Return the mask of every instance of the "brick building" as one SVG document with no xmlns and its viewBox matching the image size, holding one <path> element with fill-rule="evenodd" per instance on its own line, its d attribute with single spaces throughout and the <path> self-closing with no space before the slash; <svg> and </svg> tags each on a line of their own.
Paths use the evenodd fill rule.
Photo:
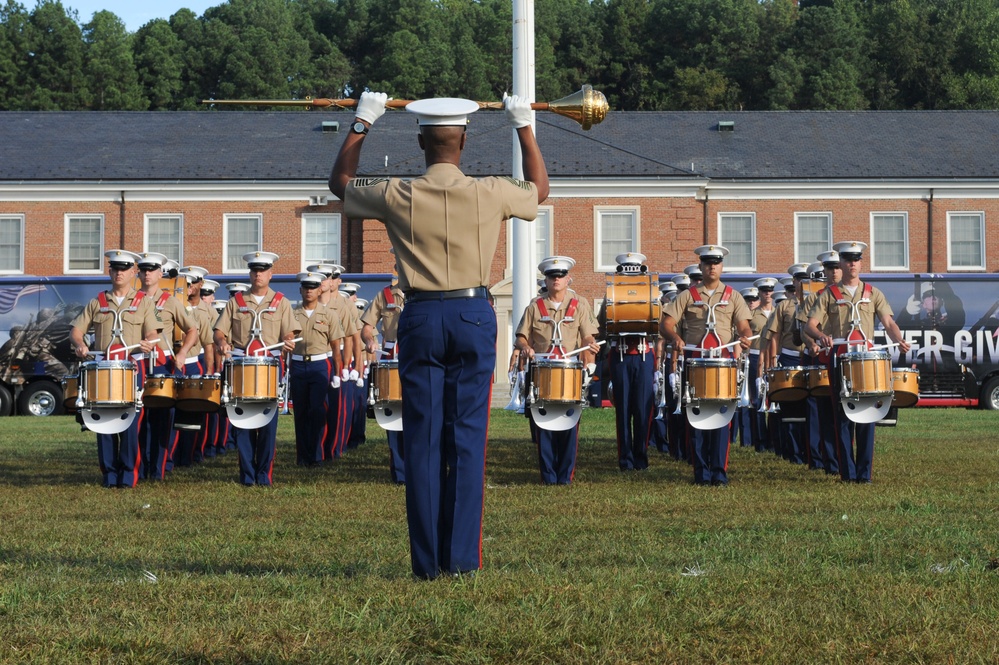
<svg viewBox="0 0 999 665">
<path fill-rule="evenodd" d="M 673 274 L 696 260 L 691 249 L 709 241 L 732 249 L 726 271 L 781 274 L 790 263 L 809 260 L 839 239 L 859 239 L 872 246 L 864 269 L 873 272 L 993 272 L 999 263 L 999 158 L 992 143 L 999 132 L 999 112 L 694 112 L 610 113 L 603 123 L 586 132 L 568 118 L 539 112 L 537 134 L 550 171 L 552 191 L 537 225 L 537 255 L 568 254 L 577 259 L 573 289 L 599 301 L 615 255 L 628 250 L 646 253 L 651 270 Z M 343 219 L 340 204 L 325 187 L 328 173 L 352 115 L 345 112 L 201 112 L 171 113 L 1 113 L 0 128 L 5 158 L 0 165 L 0 274 L 103 274 L 105 249 L 154 250 L 220 274 L 243 275 L 241 253 L 261 247 L 281 254 L 278 272 L 294 273 L 318 258 L 337 258 L 351 272 L 389 272 L 393 263 L 383 228 L 378 222 Z M 407 176 L 423 172 L 414 119 L 404 112 L 390 112 L 380 119 L 365 144 L 359 174 Z M 501 113 L 481 112 L 473 115 L 462 169 L 470 175 L 511 173 L 512 136 Z M 509 238 L 501 238 L 491 277 L 502 325 L 511 326 Z M 501 332 L 500 359 L 510 345 Z"/>
</svg>

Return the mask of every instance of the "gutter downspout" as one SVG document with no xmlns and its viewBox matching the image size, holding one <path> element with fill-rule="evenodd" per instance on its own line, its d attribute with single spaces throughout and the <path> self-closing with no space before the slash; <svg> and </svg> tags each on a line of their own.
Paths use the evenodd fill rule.
<svg viewBox="0 0 999 665">
<path fill-rule="evenodd" d="M 932 187 L 929 191 L 927 219 L 927 241 L 928 245 L 927 252 L 927 272 L 934 273 L 933 256 L 934 234 L 934 218 L 933 213 L 934 191 Z"/>
<path fill-rule="evenodd" d="M 709 244 L 708 214 L 709 196 L 707 187 L 704 188 L 702 231 L 702 244 Z"/>
<path fill-rule="evenodd" d="M 124 248 L 126 245 L 125 237 L 126 233 L 126 219 L 125 196 L 125 192 L 123 189 L 120 193 L 119 210 L 119 242 L 118 247 Z"/>
</svg>

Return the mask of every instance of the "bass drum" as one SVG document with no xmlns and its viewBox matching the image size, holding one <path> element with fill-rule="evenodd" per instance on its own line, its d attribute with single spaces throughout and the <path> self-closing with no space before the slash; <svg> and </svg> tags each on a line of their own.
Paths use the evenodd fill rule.
<svg viewBox="0 0 999 665">
<path fill-rule="evenodd" d="M 637 334 L 658 335 L 661 312 L 661 306 L 659 298 L 658 278 L 650 274 L 638 275 L 615 275 L 607 282 L 605 294 L 604 309 L 606 317 L 606 331 L 608 335 Z"/>
</svg>

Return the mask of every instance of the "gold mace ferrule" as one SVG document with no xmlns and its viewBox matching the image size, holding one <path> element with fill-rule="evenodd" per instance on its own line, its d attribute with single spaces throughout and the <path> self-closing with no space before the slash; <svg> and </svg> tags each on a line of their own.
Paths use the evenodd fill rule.
<svg viewBox="0 0 999 665">
<path fill-rule="evenodd" d="M 581 90 L 561 99 L 551 102 L 537 102 L 530 104 L 533 110 L 549 111 L 569 118 L 580 124 L 583 130 L 588 130 L 594 125 L 603 121 L 609 111 L 609 105 L 603 93 L 594 89 L 589 85 L 584 85 Z M 351 99 L 307 98 L 302 100 L 223 100 L 211 99 L 201 100 L 201 104 L 230 105 L 276 106 L 290 106 L 310 108 L 326 108 L 330 107 L 351 108 L 357 105 L 357 100 Z M 503 101 L 477 101 L 480 109 L 503 110 Z M 403 108 L 415 100 L 401 100 L 391 99 L 386 102 L 387 108 Z"/>
</svg>

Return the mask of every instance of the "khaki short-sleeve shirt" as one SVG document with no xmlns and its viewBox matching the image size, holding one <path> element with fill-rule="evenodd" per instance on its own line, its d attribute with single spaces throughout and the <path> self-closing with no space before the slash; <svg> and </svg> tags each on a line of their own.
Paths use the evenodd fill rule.
<svg viewBox="0 0 999 665">
<path fill-rule="evenodd" d="M 301 305 L 295 308 L 293 312 L 297 326 L 301 331 L 302 341 L 296 343 L 294 354 L 299 355 L 314 355 L 326 353 L 339 348 L 339 340 L 345 337 L 340 321 L 329 308 L 317 304 L 310 316 Z"/>
<path fill-rule="evenodd" d="M 543 321 L 537 297 L 526 308 L 517 328 L 516 335 L 525 338 L 535 353 L 545 353 L 550 350 L 556 323 L 560 323 L 560 330 L 562 338 L 562 347 L 565 352 L 570 352 L 579 348 L 585 338 L 591 335 L 596 336 L 598 331 L 598 324 L 591 305 L 585 298 L 581 298 L 572 291 L 567 291 L 563 300 L 556 311 L 553 300 L 545 298 L 544 303 L 551 321 Z M 565 320 L 570 301 L 575 297 L 578 303 L 572 321 Z"/>
<path fill-rule="evenodd" d="M 798 345 L 794 343 L 793 335 L 798 309 L 796 301 L 789 298 L 779 303 L 768 329 L 768 339 L 776 338 L 778 347 L 777 351 L 778 355 L 782 349 L 792 349 L 799 352 L 803 349 L 804 345 Z"/>
<path fill-rule="evenodd" d="M 337 318 L 344 333 L 344 337 L 349 337 L 358 333 L 361 329 L 357 310 L 353 302 L 345 298 L 338 293 L 334 293 L 326 306 L 333 313 L 333 317 Z"/>
<path fill-rule="evenodd" d="M 176 348 L 180 347 L 182 339 L 174 339 L 176 327 L 180 329 L 183 335 L 192 328 L 198 328 L 199 324 L 190 314 L 182 302 L 172 295 L 166 299 L 162 306 L 156 307 L 156 305 L 164 292 L 160 288 L 155 295 L 146 295 L 151 300 L 156 308 L 158 316 L 163 325 L 163 332 L 157 345 L 161 349 L 172 352 Z M 196 352 L 192 348 L 192 354 Z"/>
<path fill-rule="evenodd" d="M 821 331 L 835 339 L 845 339 L 850 332 L 853 309 L 851 305 L 837 303 L 836 298 L 831 288 L 826 288 L 817 298 L 808 314 L 809 318 L 815 318 Z M 867 339 L 873 340 L 876 318 L 884 319 L 893 316 L 893 312 L 884 295 L 877 287 L 872 287 L 869 302 L 862 303 L 865 283 L 860 281 L 852 297 L 841 284 L 837 287 L 845 300 L 851 303 L 860 303 L 857 307 L 860 319 L 860 327 Z"/>
<path fill-rule="evenodd" d="M 537 191 L 533 183 L 506 177 L 473 178 L 466 176 L 454 164 L 435 164 L 428 167 L 425 175 L 411 180 L 372 178 L 354 178 L 347 186 L 344 198 L 344 211 L 348 218 L 378 219 L 384 223 L 399 264 L 399 285 L 402 291 L 447 291 L 487 285 L 502 223 L 512 216 L 527 220 L 534 220 L 538 212 Z"/>
<path fill-rule="evenodd" d="M 681 337 L 686 345 L 699 345 L 707 332 L 707 322 L 710 306 L 721 302 L 726 286 L 720 281 L 710 296 L 702 285 L 696 287 L 700 295 L 702 304 L 696 304 L 689 289 L 681 293 L 666 308 L 664 313 L 675 321 L 683 324 Z M 714 307 L 716 323 L 715 331 L 723 346 L 734 340 L 733 331 L 736 324 L 741 321 L 749 321 L 751 313 L 741 294 L 737 290 L 733 289 L 727 305 Z M 680 334 L 681 328 L 678 324 L 676 333 Z"/>
<path fill-rule="evenodd" d="M 267 311 L 277 293 L 269 287 L 260 304 L 249 292 L 243 294 L 248 311 L 241 312 L 236 298 L 230 299 L 215 325 L 215 330 L 220 331 L 230 339 L 233 347 L 245 350 L 250 341 L 254 318 L 254 313 L 259 313 L 262 341 L 266 347 L 278 343 L 290 332 L 297 332 L 299 329 L 292 313 L 292 307 L 287 298 L 282 298 L 274 311 Z"/>
<path fill-rule="evenodd" d="M 760 351 L 763 340 L 762 332 L 766 327 L 771 316 L 775 310 L 772 306 L 770 310 L 766 311 L 759 307 L 751 311 L 752 315 L 749 321 L 749 324 L 753 335 L 761 335 L 752 342 L 751 349 Z"/>
<path fill-rule="evenodd" d="M 397 342 L 398 323 L 404 304 L 404 293 L 396 286 L 391 286 L 390 290 L 393 302 L 389 305 L 384 288 L 379 291 L 361 317 L 361 322 L 379 330 L 379 322 L 383 342 Z"/>
<path fill-rule="evenodd" d="M 93 325 L 95 350 L 103 352 L 111 345 L 116 313 L 120 314 L 124 345 L 129 346 L 137 344 L 152 331 L 162 329 L 163 325 L 158 318 L 154 303 L 148 296 L 144 296 L 134 311 L 129 311 L 137 294 L 137 290 L 131 289 L 119 304 L 110 291 L 105 292 L 108 308 L 106 312 L 101 312 L 101 305 L 98 298 L 92 299 L 78 316 L 73 321 L 71 325 L 85 334 Z"/>
</svg>

